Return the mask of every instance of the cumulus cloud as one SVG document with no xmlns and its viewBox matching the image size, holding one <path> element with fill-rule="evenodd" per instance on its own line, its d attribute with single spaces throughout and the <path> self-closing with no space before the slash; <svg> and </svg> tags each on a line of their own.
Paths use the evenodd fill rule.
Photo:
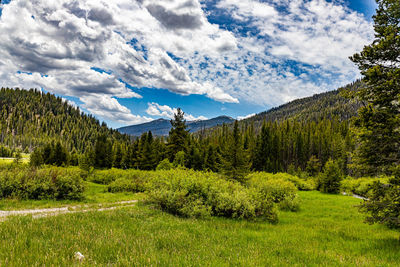
<svg viewBox="0 0 400 267">
<path fill-rule="evenodd" d="M 146 111 L 148 115 L 160 117 L 173 119 L 175 114 L 177 113 L 177 108 L 172 108 L 167 105 L 161 105 L 157 103 L 151 102 L 153 103 L 148 103 L 148 107 Z M 207 120 L 207 118 L 203 116 L 196 117 L 192 115 L 185 113 L 184 118 L 188 121 L 203 120 Z"/>
<path fill-rule="evenodd" d="M 129 109 L 119 104 L 117 100 L 111 97 L 102 94 L 98 95 L 93 94 L 79 99 L 86 104 L 81 106 L 86 109 L 90 112 L 109 120 L 129 125 L 138 124 L 151 121 L 152 119 L 148 117 L 144 116 L 132 115 Z"/>
</svg>

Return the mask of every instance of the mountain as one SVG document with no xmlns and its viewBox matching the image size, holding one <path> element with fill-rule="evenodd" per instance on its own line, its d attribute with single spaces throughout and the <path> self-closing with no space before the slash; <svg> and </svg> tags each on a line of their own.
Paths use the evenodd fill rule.
<svg viewBox="0 0 400 267">
<path fill-rule="evenodd" d="M 317 121 L 323 118 L 332 119 L 330 118 L 337 117 L 341 121 L 349 119 L 357 114 L 357 111 L 360 106 L 359 102 L 351 98 L 344 97 L 344 93 L 355 91 L 363 85 L 359 80 L 344 87 L 331 91 L 313 95 L 313 96 L 295 100 L 280 106 L 258 114 L 243 121 L 271 121 L 291 119 L 307 121 Z"/>
<path fill-rule="evenodd" d="M 81 153 L 93 145 L 99 135 L 105 135 L 112 140 L 128 141 L 129 137 L 121 134 L 115 130 L 108 128 L 105 123 L 100 124 L 97 119 L 80 111 L 80 109 L 69 104 L 61 98 L 49 93 L 43 93 L 35 89 L 28 90 L 0 88 L 0 143 L 8 147 L 13 148 L 19 147 L 30 151 L 34 148 L 52 141 L 61 141 L 68 150 L 76 150 Z"/>
<path fill-rule="evenodd" d="M 293 120 L 299 122 L 306 122 L 313 121 L 318 122 L 324 119 L 328 119 L 336 118 L 340 121 L 346 121 L 357 115 L 357 112 L 361 105 L 360 102 L 351 97 L 346 97 L 353 95 L 353 92 L 357 91 L 363 84 L 359 79 L 357 81 L 338 89 L 295 100 L 285 104 L 257 114 L 251 117 L 239 121 L 239 125 L 243 128 L 249 125 L 253 125 L 256 132 L 259 132 L 264 121 L 281 122 L 287 120 Z M 216 131 L 220 130 L 221 126 L 216 126 L 206 130 L 204 134 L 209 135 Z M 233 123 L 228 126 L 232 127 Z"/>
<path fill-rule="evenodd" d="M 129 126 L 124 127 L 117 129 L 120 133 L 127 134 L 134 136 L 139 136 L 146 132 L 151 131 L 153 135 L 160 136 L 167 136 L 171 128 L 170 120 L 162 119 L 158 119 L 153 121 L 141 124 Z M 226 116 L 220 116 L 215 118 L 207 120 L 203 120 L 191 121 L 187 122 L 188 130 L 191 132 L 195 132 L 217 126 L 219 125 L 232 123 L 234 120 L 233 118 Z"/>
</svg>

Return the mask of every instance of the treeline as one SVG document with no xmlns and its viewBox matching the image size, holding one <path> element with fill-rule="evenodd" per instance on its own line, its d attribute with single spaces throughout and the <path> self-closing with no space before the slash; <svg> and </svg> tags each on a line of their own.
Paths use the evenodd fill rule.
<svg viewBox="0 0 400 267">
<path fill-rule="evenodd" d="M 330 158 L 338 163 L 343 173 L 348 173 L 348 165 L 350 161 L 350 153 L 355 149 L 348 122 L 337 119 L 323 119 L 318 122 L 312 121 L 299 122 L 292 120 L 286 120 L 279 122 L 264 122 L 259 134 L 256 134 L 253 125 L 240 128 L 238 121 L 234 124 L 233 129 L 229 126 L 225 125 L 207 136 L 188 134 L 181 110 L 171 122 L 173 127 L 167 138 L 154 137 L 151 132 L 145 133 L 140 137 L 129 142 L 116 141 L 106 135 L 99 135 L 94 144 L 87 149 L 85 153 L 80 154 L 75 150 L 70 152 L 58 142 L 49 144 L 35 150 L 31 157 L 32 164 L 37 165 L 44 164 L 63 165 L 80 165 L 83 169 L 98 168 L 112 168 L 150 170 L 156 169 L 161 162 L 196 170 L 207 170 L 224 173 L 238 180 L 245 176 L 248 171 L 285 172 L 297 172 L 306 171 L 312 175 L 318 173 Z"/>
</svg>

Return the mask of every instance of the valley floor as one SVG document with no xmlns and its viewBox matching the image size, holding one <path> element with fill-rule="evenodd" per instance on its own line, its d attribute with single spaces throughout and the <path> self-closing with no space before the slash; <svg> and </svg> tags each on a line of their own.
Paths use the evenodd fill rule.
<svg viewBox="0 0 400 267">
<path fill-rule="evenodd" d="M 69 266 L 73 265 L 158 266 L 314 266 L 398 266 L 400 261 L 398 233 L 381 226 L 372 226 L 364 224 L 362 215 L 358 213 L 356 206 L 361 200 L 346 196 L 322 194 L 318 192 L 300 192 L 302 203 L 300 212 L 280 212 L 280 223 L 274 225 L 262 222 L 255 222 L 218 218 L 203 220 L 178 218 L 140 203 L 136 205 L 119 209 L 96 212 L 65 214 L 51 217 L 35 218 L 28 216 L 11 217 L 0 223 L 0 266 L 41 266 L 46 265 Z M 79 251 L 85 256 L 82 262 L 75 261 L 74 254 Z M 10 209 L 19 206 L 2 201 L 0 206 Z M 124 195 L 117 198 L 126 199 L 136 197 L 135 195 Z M 42 203 L 38 206 L 53 206 L 52 203 Z M 36 206 L 36 203 L 25 203 L 24 206 Z M 103 199 L 112 199 L 105 192 Z M 100 201 L 91 199 L 93 203 Z"/>
</svg>

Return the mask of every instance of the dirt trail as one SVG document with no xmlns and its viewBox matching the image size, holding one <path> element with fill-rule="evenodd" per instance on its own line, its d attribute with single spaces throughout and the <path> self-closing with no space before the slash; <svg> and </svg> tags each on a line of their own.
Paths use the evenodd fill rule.
<svg viewBox="0 0 400 267">
<path fill-rule="evenodd" d="M 83 205 L 69 206 L 57 208 L 34 209 L 20 210 L 4 211 L 0 211 L 0 221 L 4 221 L 7 217 L 12 216 L 17 216 L 32 215 L 33 218 L 37 218 L 50 216 L 54 216 L 62 214 L 73 213 L 82 213 L 94 211 L 101 211 L 114 210 L 119 208 L 128 207 L 134 206 L 137 200 L 133 200 L 129 201 L 124 201 L 112 203 L 106 203 L 94 205 Z"/>
</svg>

